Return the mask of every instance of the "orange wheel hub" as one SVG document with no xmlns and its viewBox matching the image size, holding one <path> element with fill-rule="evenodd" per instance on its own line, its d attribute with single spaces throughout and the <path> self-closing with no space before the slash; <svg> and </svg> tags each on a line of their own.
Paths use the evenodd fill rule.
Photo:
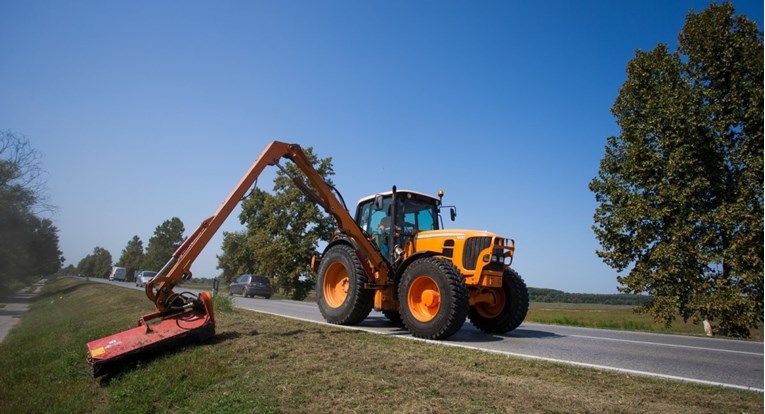
<svg viewBox="0 0 765 414">
<path fill-rule="evenodd" d="M 411 284 L 407 293 L 407 297 L 408 307 L 414 317 L 421 322 L 427 322 L 435 318 L 439 311 L 441 302 L 441 295 L 438 286 L 434 280 L 426 276 L 418 276 Z"/>
<path fill-rule="evenodd" d="M 344 303 L 348 295 L 350 281 L 347 270 L 342 263 L 337 262 L 330 265 L 327 269 L 324 279 L 322 289 L 326 303 L 333 308 L 338 308 Z"/>
<path fill-rule="evenodd" d="M 505 306 L 506 299 L 504 290 L 500 288 L 501 289 L 492 289 L 491 294 L 494 298 L 493 303 L 485 302 L 477 303 L 474 308 L 480 316 L 489 319 L 499 316 L 502 312 Z"/>
</svg>

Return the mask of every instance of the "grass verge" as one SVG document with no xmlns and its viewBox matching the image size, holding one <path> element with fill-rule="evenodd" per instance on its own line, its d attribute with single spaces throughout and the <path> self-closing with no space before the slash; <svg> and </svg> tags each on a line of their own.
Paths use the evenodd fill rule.
<svg viewBox="0 0 765 414">
<path fill-rule="evenodd" d="M 763 397 L 758 393 L 645 378 L 501 356 L 301 322 L 235 309 L 217 312 L 217 336 L 207 343 L 177 350 L 106 381 L 93 380 L 85 360 L 85 342 L 133 327 L 139 315 L 153 310 L 141 292 L 72 279 L 52 280 L 0 347 L 0 412 L 84 412 L 103 413 L 205 412 L 224 413 L 257 412 L 367 412 L 371 413 L 402 412 L 570 412 L 662 412 L 685 413 L 726 412 L 763 413 Z"/>
</svg>

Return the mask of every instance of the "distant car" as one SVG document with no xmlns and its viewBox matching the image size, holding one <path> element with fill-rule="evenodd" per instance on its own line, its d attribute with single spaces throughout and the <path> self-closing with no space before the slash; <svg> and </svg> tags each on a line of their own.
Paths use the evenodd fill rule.
<svg viewBox="0 0 765 414">
<path fill-rule="evenodd" d="M 126 280 L 126 276 L 127 272 L 125 267 L 119 267 L 113 266 L 109 278 L 110 281 L 124 281 Z"/>
<path fill-rule="evenodd" d="M 135 282 L 137 287 L 144 287 L 150 280 L 156 276 L 157 272 L 151 271 L 141 271 L 137 273 Z"/>
<path fill-rule="evenodd" d="M 268 299 L 272 296 L 273 290 L 269 279 L 264 276 L 256 276 L 249 274 L 243 274 L 229 285 L 229 291 L 230 295 L 241 294 L 246 297 L 261 296 Z"/>
</svg>

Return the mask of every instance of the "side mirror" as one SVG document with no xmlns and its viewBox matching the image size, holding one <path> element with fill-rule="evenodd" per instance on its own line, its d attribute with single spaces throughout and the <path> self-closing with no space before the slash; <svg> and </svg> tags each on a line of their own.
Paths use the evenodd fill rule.
<svg viewBox="0 0 765 414">
<path fill-rule="evenodd" d="M 384 205 L 383 200 L 383 196 L 381 195 L 377 195 L 374 200 L 374 208 L 376 211 L 380 211 L 383 210 Z"/>
<path fill-rule="evenodd" d="M 450 215 L 451 221 L 455 221 L 456 215 L 456 209 L 454 208 L 450 208 Z"/>
</svg>

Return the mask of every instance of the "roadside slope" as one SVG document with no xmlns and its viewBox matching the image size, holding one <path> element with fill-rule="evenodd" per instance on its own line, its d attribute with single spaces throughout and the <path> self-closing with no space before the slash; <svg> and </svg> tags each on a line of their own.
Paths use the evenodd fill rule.
<svg viewBox="0 0 765 414">
<path fill-rule="evenodd" d="M 93 380 L 84 359 L 86 342 L 134 326 L 139 315 L 153 310 L 141 292 L 71 279 L 51 281 L 0 348 L 0 406 L 3 412 L 150 412 L 158 411 L 259 412 L 652 412 L 700 413 L 711 412 L 763 412 L 763 399 L 759 393 L 649 379 L 438 346 L 297 321 L 243 311 L 217 314 L 217 336 L 206 344 L 179 349 L 104 382 Z"/>
</svg>

